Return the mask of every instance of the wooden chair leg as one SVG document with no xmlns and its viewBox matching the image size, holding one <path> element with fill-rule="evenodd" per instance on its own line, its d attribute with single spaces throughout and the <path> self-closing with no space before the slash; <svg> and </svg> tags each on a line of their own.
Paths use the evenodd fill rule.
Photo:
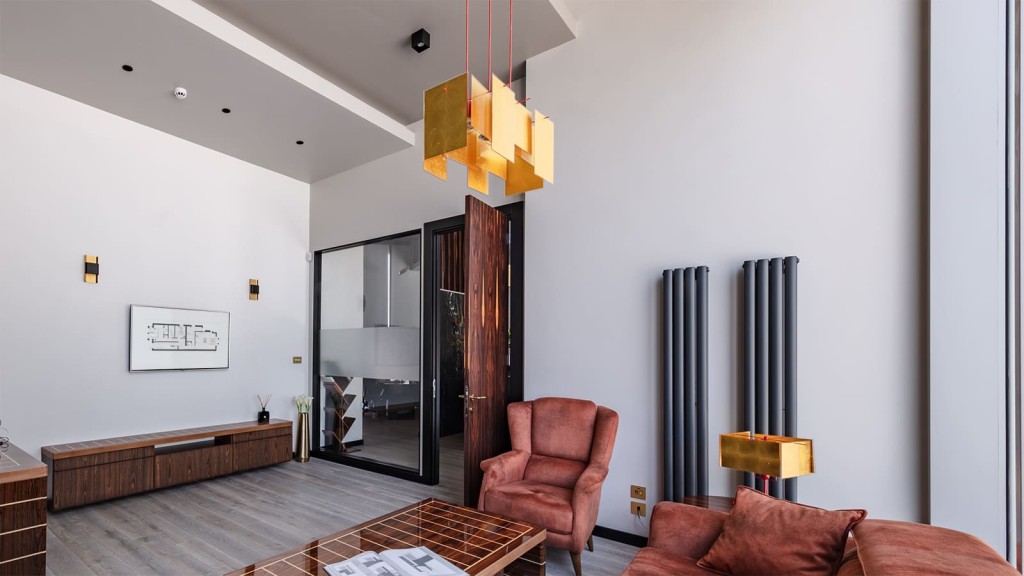
<svg viewBox="0 0 1024 576">
<path fill-rule="evenodd" d="M 588 539 L 587 543 L 587 547 L 590 552 L 593 552 L 594 550 L 593 535 L 591 535 Z"/>
<path fill-rule="evenodd" d="M 581 553 L 570 552 L 570 554 L 573 566 L 575 572 L 575 576 L 582 576 L 581 559 Z"/>
</svg>

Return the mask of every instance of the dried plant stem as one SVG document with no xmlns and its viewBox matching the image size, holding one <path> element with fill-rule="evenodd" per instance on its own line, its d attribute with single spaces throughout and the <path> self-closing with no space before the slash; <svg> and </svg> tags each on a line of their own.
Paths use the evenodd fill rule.
<svg viewBox="0 0 1024 576">
<path fill-rule="evenodd" d="M 261 396 L 257 394 L 257 397 L 261 405 L 263 411 L 264 410 L 265 411 L 267 405 L 272 397 L 272 394 L 269 394 L 266 400 L 263 400 Z"/>
</svg>

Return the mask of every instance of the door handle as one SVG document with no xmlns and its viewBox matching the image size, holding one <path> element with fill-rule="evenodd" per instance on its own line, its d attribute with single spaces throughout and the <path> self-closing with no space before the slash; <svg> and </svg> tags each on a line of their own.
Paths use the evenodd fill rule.
<svg viewBox="0 0 1024 576">
<path fill-rule="evenodd" d="M 487 399 L 487 396 L 465 395 L 459 395 L 458 397 L 461 399 L 465 399 L 467 398 L 471 400 L 478 400 Z"/>
<path fill-rule="evenodd" d="M 466 412 L 473 412 L 474 408 L 469 402 L 465 402 L 465 400 L 482 400 L 487 398 L 487 396 L 479 396 L 468 394 L 459 395 L 459 398 L 463 399 L 466 406 Z"/>
</svg>

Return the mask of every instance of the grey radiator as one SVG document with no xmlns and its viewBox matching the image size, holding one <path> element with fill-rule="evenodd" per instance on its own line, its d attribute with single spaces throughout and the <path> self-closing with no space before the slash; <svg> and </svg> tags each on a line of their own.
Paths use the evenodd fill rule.
<svg viewBox="0 0 1024 576">
<path fill-rule="evenodd" d="M 665 500 L 680 501 L 686 496 L 707 494 L 708 479 L 707 404 L 708 358 L 707 330 L 708 324 L 708 267 L 703 266 L 663 271 L 663 315 L 664 479 Z"/>
<path fill-rule="evenodd" d="M 794 256 L 778 258 L 745 261 L 743 265 L 743 429 L 760 434 L 797 437 L 797 270 L 799 259 Z M 769 493 L 774 496 L 795 501 L 797 497 L 796 479 L 788 479 L 782 485 L 775 481 L 770 482 Z M 762 490 L 762 481 L 746 473 L 745 484 Z"/>
</svg>

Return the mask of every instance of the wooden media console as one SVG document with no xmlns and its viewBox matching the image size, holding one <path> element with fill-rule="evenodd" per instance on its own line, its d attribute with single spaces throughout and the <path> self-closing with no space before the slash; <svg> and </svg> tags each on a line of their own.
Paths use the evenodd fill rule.
<svg viewBox="0 0 1024 576">
<path fill-rule="evenodd" d="M 274 419 L 265 424 L 245 422 L 48 446 L 41 448 L 43 462 L 48 466 L 47 488 L 49 510 L 54 511 L 148 491 L 207 479 L 288 461 L 292 456 L 292 421 Z"/>
<path fill-rule="evenodd" d="M 47 535 L 45 502 L 46 494 L 46 466 L 12 444 L 0 449 L 0 576 L 14 575 L 18 576 L 35 575 L 43 576 L 46 572 L 46 539 Z"/>
</svg>

